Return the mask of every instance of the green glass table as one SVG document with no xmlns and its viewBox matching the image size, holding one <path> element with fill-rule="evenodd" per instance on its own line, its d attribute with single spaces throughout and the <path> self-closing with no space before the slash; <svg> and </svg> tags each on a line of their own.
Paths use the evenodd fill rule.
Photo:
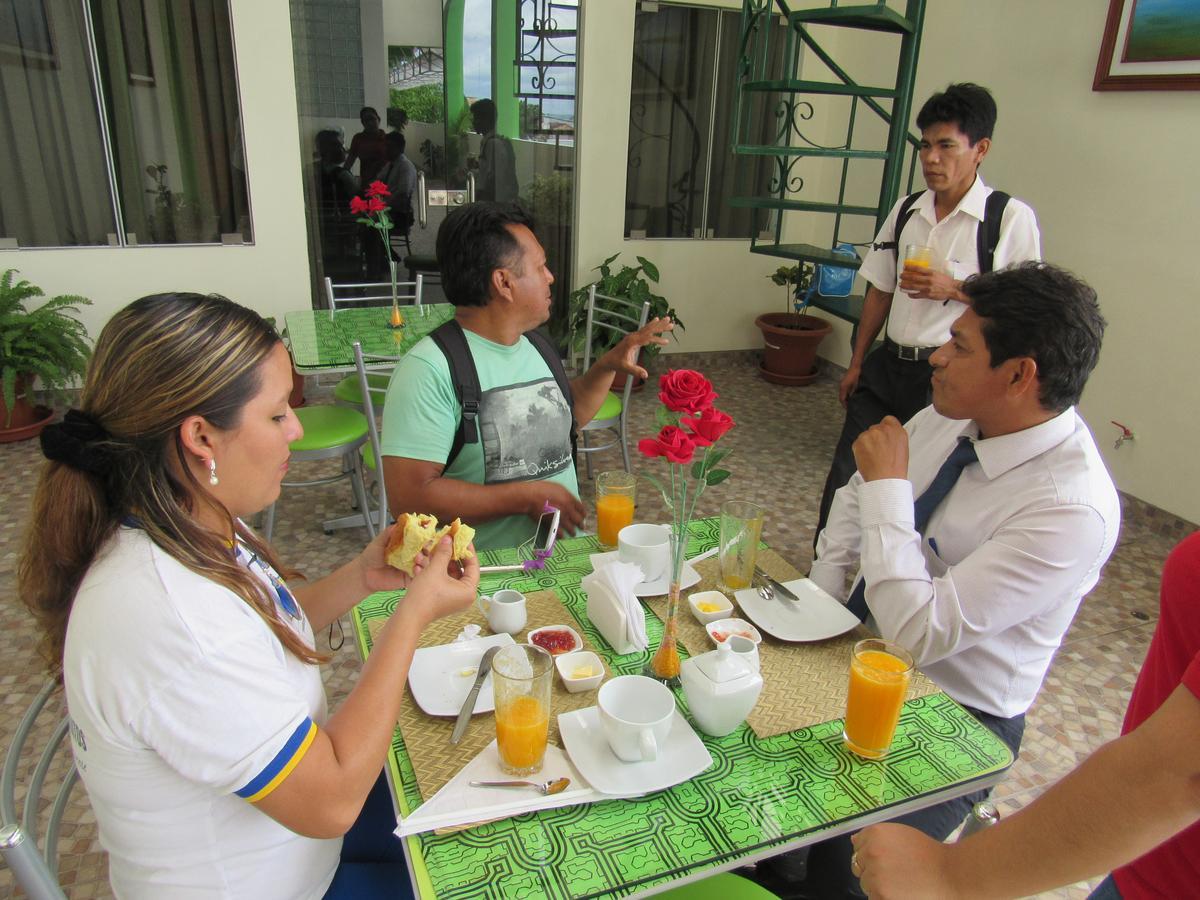
<svg viewBox="0 0 1200 900">
<path fill-rule="evenodd" d="M 391 307 L 346 308 L 332 314 L 327 310 L 299 310 L 286 313 L 285 320 L 289 347 L 296 370 L 302 374 L 320 373 L 347 373 L 355 370 L 352 342 L 361 342 L 365 357 L 402 357 L 417 341 L 454 316 L 453 304 L 441 303 L 400 307 L 405 325 L 400 329 L 391 329 Z"/>
<path fill-rule="evenodd" d="M 887 762 L 862 761 L 843 747 L 841 719 L 761 740 L 745 725 L 723 739 L 701 735 L 715 762 L 702 774 L 673 788 L 636 799 L 623 799 L 525 814 L 450 834 L 425 833 L 404 839 L 415 886 L 421 898 L 515 897 L 612 898 L 657 891 L 843 833 L 994 784 L 1013 762 L 1010 750 L 955 702 L 941 693 L 907 702 Z M 579 581 L 592 570 L 588 555 L 602 549 L 591 536 L 561 540 L 543 572 L 485 575 L 480 589 L 487 594 L 504 586 L 527 592 L 553 588 L 614 674 L 640 674 L 650 652 L 616 656 L 586 618 L 586 596 Z M 399 812 L 404 816 L 422 803 L 401 733 L 397 728 L 389 755 L 389 774 Z M 369 622 L 390 616 L 401 594 L 375 594 L 353 610 L 354 630 L 364 659 L 371 649 Z M 688 557 L 711 548 L 717 543 L 719 524 L 715 518 L 692 522 Z M 517 563 L 515 550 L 481 552 L 484 565 Z M 656 648 L 663 628 L 653 614 L 646 616 L 651 649 Z"/>
</svg>

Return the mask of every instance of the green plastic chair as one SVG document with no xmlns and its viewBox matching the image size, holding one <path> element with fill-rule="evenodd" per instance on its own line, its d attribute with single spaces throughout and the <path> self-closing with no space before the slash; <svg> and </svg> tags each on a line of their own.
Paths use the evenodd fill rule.
<svg viewBox="0 0 1200 900">
<path fill-rule="evenodd" d="M 657 895 L 664 900 L 777 900 L 777 896 L 761 886 L 753 882 L 732 873 L 720 873 L 700 881 L 680 886 Z"/>
<path fill-rule="evenodd" d="M 342 406 L 330 405 L 300 407 L 294 410 L 304 429 L 304 436 L 290 444 L 291 460 L 297 462 L 320 460 L 341 457 L 343 470 L 337 475 L 303 481 L 283 481 L 282 487 L 302 487 L 333 483 L 348 478 L 351 483 L 359 513 L 324 522 L 323 529 L 327 535 L 336 528 L 365 526 L 373 539 L 376 532 L 369 510 L 359 449 L 369 440 L 369 430 L 367 418 L 362 412 Z M 263 532 L 265 539 L 270 540 L 273 531 L 275 504 L 271 504 L 264 513 Z"/>
<path fill-rule="evenodd" d="M 628 406 L 633 384 L 633 378 L 627 378 L 621 395 L 610 392 L 592 420 L 580 428 L 577 451 L 585 456 L 587 477 L 592 478 L 591 454 L 620 445 L 625 471 L 631 471 L 626 427 Z M 615 345 L 625 335 L 643 327 L 648 319 L 650 304 L 646 301 L 639 305 L 634 301 L 599 294 L 593 284 L 589 290 L 584 347 L 583 372 L 591 367 L 593 335 L 595 328 L 607 331 L 611 339 L 604 342 L 609 346 Z M 609 440 L 595 445 L 589 439 L 598 432 L 608 432 Z"/>
</svg>

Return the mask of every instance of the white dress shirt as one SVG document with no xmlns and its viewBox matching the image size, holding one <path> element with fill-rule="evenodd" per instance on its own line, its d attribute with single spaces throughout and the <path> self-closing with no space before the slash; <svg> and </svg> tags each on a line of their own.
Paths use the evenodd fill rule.
<svg viewBox="0 0 1200 900">
<path fill-rule="evenodd" d="M 924 536 L 914 530 L 914 498 L 926 489 L 961 436 L 978 437 L 974 421 L 947 419 L 928 406 L 905 425 L 910 437 L 909 479 L 883 479 L 865 482 L 859 472 L 835 496 L 828 524 L 820 537 L 810 577 L 827 592 L 845 599 L 845 576 L 858 569 L 867 584 L 865 598 L 878 634 L 909 649 L 919 667 L 956 701 L 1006 719 L 1028 710 L 1081 600 L 1094 585 L 1116 542 L 1120 516 L 1117 494 L 1087 426 L 1072 408 L 1034 428 L 975 442 L 979 463 L 967 465 L 954 487 L 932 515 Z"/>
<path fill-rule="evenodd" d="M 934 207 L 934 192 L 927 190 L 916 201 L 898 242 L 898 254 L 890 250 L 869 250 L 859 272 L 874 287 L 893 296 L 886 336 L 900 345 L 920 347 L 940 346 L 948 340 L 950 326 L 967 308 L 957 301 L 915 299 L 897 288 L 897 265 L 902 263 L 906 244 L 919 244 L 932 247 L 934 263 L 959 281 L 979 272 L 976 236 L 984 216 L 986 200 L 992 191 L 977 174 L 975 180 L 954 211 L 938 222 Z M 1001 220 L 1000 236 L 993 258 L 993 270 L 1017 263 L 1041 259 L 1039 230 L 1034 212 L 1028 205 L 1014 197 L 1007 204 Z M 901 198 L 892 209 L 875 239 L 876 244 L 892 240 Z"/>
</svg>

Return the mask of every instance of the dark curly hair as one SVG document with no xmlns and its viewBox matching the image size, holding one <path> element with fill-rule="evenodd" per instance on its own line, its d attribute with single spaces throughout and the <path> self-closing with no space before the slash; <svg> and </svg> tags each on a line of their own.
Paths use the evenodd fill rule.
<svg viewBox="0 0 1200 900">
<path fill-rule="evenodd" d="M 972 147 L 985 137 L 991 139 L 997 118 L 997 109 L 994 99 L 988 89 L 973 83 L 950 84 L 944 92 L 934 94 L 924 104 L 918 114 L 916 121 L 917 127 L 923 131 L 936 123 L 954 123 L 962 133 L 967 136 Z"/>
<path fill-rule="evenodd" d="M 507 226 L 522 225 L 534 231 L 534 221 L 531 215 L 517 204 L 480 201 L 452 210 L 439 228 L 436 244 L 436 253 L 440 266 L 443 290 L 450 302 L 456 306 L 485 306 L 488 302 L 491 273 L 500 267 L 520 267 L 522 248 Z"/>
</svg>

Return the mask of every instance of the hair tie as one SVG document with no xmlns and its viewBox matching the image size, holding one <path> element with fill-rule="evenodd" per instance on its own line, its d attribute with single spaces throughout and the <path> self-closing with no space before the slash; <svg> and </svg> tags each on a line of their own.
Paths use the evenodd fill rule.
<svg viewBox="0 0 1200 900">
<path fill-rule="evenodd" d="M 103 475 L 109 471 L 110 466 L 107 453 L 99 445 L 111 437 L 109 433 L 96 419 L 81 411 L 73 409 L 67 412 L 61 422 L 47 426 L 40 435 L 41 450 L 47 459 L 63 463 L 79 471 L 94 475 Z"/>
</svg>

